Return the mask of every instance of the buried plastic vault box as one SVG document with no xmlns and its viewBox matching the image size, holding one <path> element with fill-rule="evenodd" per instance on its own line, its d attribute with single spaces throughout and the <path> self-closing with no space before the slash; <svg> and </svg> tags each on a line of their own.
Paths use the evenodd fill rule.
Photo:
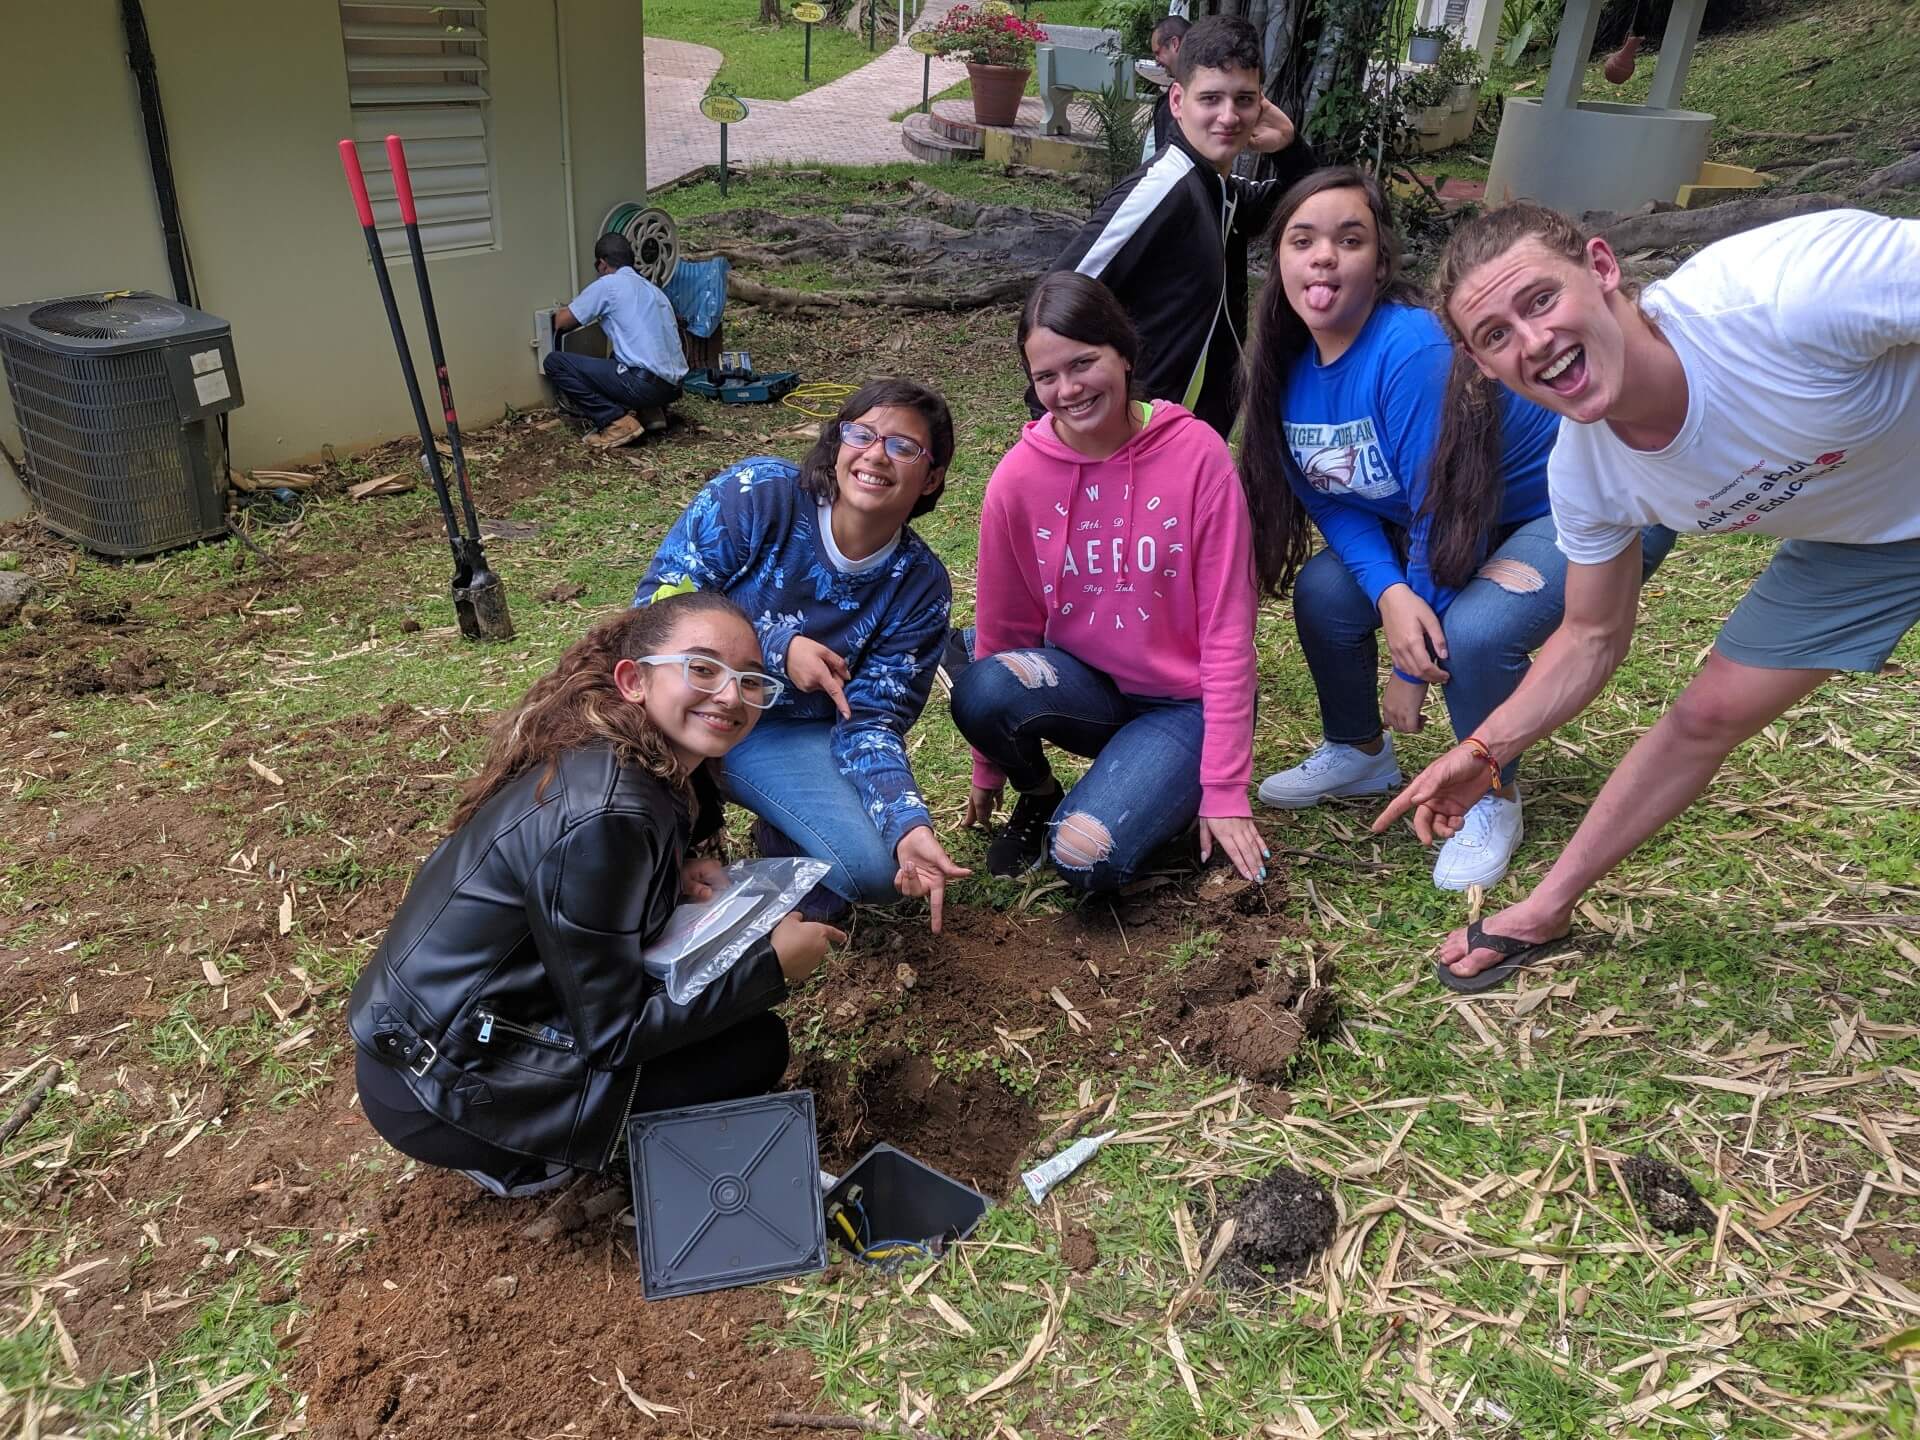
<svg viewBox="0 0 1920 1440">
<path fill-rule="evenodd" d="M 852 1204 L 856 1190 L 868 1245 L 887 1240 L 925 1242 L 940 1239 L 950 1242 L 969 1237 L 991 1204 L 986 1196 L 909 1156 L 888 1143 L 875 1144 L 832 1188 L 826 1198 L 827 1209 Z M 846 1246 L 843 1234 L 834 1237 Z"/>
<path fill-rule="evenodd" d="M 766 1281 L 824 1268 L 827 1260 L 813 1097 L 805 1090 L 637 1115 L 628 1121 L 628 1144 L 643 1291 L 648 1300 Z"/>
</svg>

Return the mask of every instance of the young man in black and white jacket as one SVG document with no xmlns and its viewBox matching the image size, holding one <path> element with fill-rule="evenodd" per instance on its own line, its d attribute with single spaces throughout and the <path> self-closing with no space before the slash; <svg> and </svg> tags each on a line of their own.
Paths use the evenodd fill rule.
<svg viewBox="0 0 1920 1440">
<path fill-rule="evenodd" d="M 1214 16 L 1193 23 L 1175 56 L 1170 104 L 1175 124 L 1165 149 L 1113 189 L 1053 266 L 1101 279 L 1119 298 L 1139 332 L 1143 352 L 1137 378 L 1150 397 L 1178 400 L 1225 437 L 1236 410 L 1235 384 L 1247 317 L 1247 240 L 1264 228 L 1284 190 L 1315 167 L 1313 153 L 1286 115 L 1263 95 L 1260 37 L 1251 25 L 1238 17 Z M 1276 155 L 1280 173 L 1273 179 L 1254 183 L 1229 174 L 1236 158 L 1247 148 Z"/>
</svg>

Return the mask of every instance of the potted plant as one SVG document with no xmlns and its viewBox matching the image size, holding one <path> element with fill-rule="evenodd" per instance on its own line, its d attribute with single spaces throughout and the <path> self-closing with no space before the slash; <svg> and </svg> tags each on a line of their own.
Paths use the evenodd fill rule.
<svg viewBox="0 0 1920 1440">
<path fill-rule="evenodd" d="M 1048 39 L 1045 30 L 1018 17 L 1001 0 L 987 0 L 979 5 L 957 4 L 931 31 L 937 53 L 960 58 L 966 63 L 971 84 L 976 122 L 982 125 L 1013 126 L 1033 64 L 1035 45 Z"/>
<path fill-rule="evenodd" d="M 1438 62 L 1450 36 L 1450 31 L 1444 26 L 1424 26 L 1413 29 L 1409 42 L 1408 58 L 1411 63 L 1422 65 L 1431 65 Z"/>
</svg>

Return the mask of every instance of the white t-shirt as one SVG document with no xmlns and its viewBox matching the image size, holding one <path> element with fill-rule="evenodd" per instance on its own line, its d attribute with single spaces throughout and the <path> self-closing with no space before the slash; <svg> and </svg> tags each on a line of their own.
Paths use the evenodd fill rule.
<svg viewBox="0 0 1920 1440">
<path fill-rule="evenodd" d="M 1549 463 L 1550 496 L 1561 550 L 1575 563 L 1602 564 L 1638 541 L 1641 527 L 1660 522 L 1687 536 L 1745 531 L 1828 542 L 1875 544 L 1920 538 L 1920 222 L 1840 209 L 1786 220 L 1714 243 L 1644 293 L 1641 302 L 1676 351 L 1686 373 L 1689 394 L 1686 418 L 1675 440 L 1659 451 L 1632 450 L 1604 423 L 1563 423 Z"/>
<path fill-rule="evenodd" d="M 664 292 L 629 266 L 592 280 L 567 309 L 582 325 L 601 319 L 616 361 L 629 368 L 641 368 L 666 381 L 679 382 L 687 371 L 671 304 Z"/>
</svg>

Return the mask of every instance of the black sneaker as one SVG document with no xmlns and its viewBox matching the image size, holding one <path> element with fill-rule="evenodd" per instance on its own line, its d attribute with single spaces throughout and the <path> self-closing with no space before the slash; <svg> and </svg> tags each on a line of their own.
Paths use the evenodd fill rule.
<svg viewBox="0 0 1920 1440">
<path fill-rule="evenodd" d="M 961 675 L 972 662 L 971 644 L 972 640 L 971 630 L 949 629 L 944 644 L 941 658 L 936 667 L 936 681 L 945 696 L 950 697 Z"/>
<path fill-rule="evenodd" d="M 989 873 L 1002 878 L 1018 877 L 1035 867 L 1046 850 L 1051 818 L 1063 798 L 1063 790 L 1056 784 L 1046 791 L 1034 794 L 1020 794 L 1005 825 L 987 848 L 986 863 Z"/>
</svg>

